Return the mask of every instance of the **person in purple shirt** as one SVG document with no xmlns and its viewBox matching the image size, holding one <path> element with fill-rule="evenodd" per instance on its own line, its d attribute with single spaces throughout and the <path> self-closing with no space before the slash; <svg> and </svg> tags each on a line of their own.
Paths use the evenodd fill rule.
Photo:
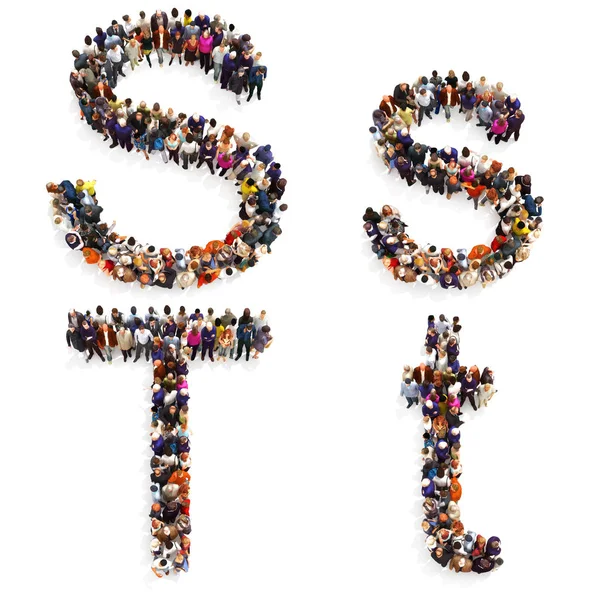
<svg viewBox="0 0 600 600">
<path fill-rule="evenodd" d="M 512 95 L 514 96 L 508 96 L 505 100 L 505 107 L 507 108 L 511 115 L 515 113 L 521 106 L 520 100 L 516 96 Z"/>
<path fill-rule="evenodd" d="M 121 118 L 117 122 L 114 127 L 116 135 L 119 144 L 122 148 L 126 148 L 129 153 L 133 148 L 133 144 L 131 138 L 133 131 L 132 127 L 128 125 L 125 119 Z"/>
<path fill-rule="evenodd" d="M 515 142 L 519 139 L 520 133 L 520 129 L 525 118 L 523 112 L 519 109 L 507 119 L 508 126 L 503 141 L 507 142 L 511 137 L 514 133 Z"/>
<path fill-rule="evenodd" d="M 214 344 L 216 336 L 216 330 L 213 325 L 209 320 L 201 332 L 202 346 L 201 360 L 204 361 L 207 351 L 211 362 L 214 362 L 213 352 L 214 350 Z"/>
<path fill-rule="evenodd" d="M 273 160 L 273 154 L 271 151 L 271 144 L 266 144 L 268 145 L 260 146 L 255 150 L 254 155 L 257 160 L 265 164 L 265 165 L 270 164 Z"/>
<path fill-rule="evenodd" d="M 456 162 L 458 162 L 458 153 L 457 149 L 450 146 L 447 146 L 442 149 L 438 151 L 438 156 L 443 160 L 445 164 L 448 164 L 452 159 Z"/>
<path fill-rule="evenodd" d="M 448 366 L 451 369 L 452 373 L 457 374 L 460 368 L 460 364 L 456 356 L 454 355 L 449 355 Z"/>
<path fill-rule="evenodd" d="M 449 272 L 444 275 L 444 276 L 440 278 L 440 286 L 444 289 L 454 288 L 463 289 L 458 277 L 455 273 Z"/>
<path fill-rule="evenodd" d="M 273 161 L 267 170 L 266 174 L 271 180 L 271 182 L 277 182 L 281 177 L 281 165 Z"/>
<path fill-rule="evenodd" d="M 216 157 L 217 148 L 211 141 L 206 141 L 200 148 L 199 154 L 199 158 L 197 164 L 197 168 L 200 168 L 202 164 L 206 162 L 211 174 L 215 175 L 214 166 L 214 161 Z"/>
<path fill-rule="evenodd" d="M 97 334 L 95 329 L 90 326 L 88 322 L 84 320 L 81 325 L 80 332 L 81 337 L 89 354 L 86 358 L 86 364 L 92 357 L 95 351 L 101 359 L 105 363 L 105 359 L 97 344 Z"/>
<path fill-rule="evenodd" d="M 468 398 L 471 405 L 476 412 L 477 408 L 475 402 L 475 392 L 478 386 L 477 382 L 471 373 L 467 373 L 461 383 L 461 398 L 460 403 L 462 407 L 466 399 Z"/>
<path fill-rule="evenodd" d="M 224 55 L 221 76 L 221 89 L 228 89 L 228 84 L 230 79 L 233 74 L 237 69 L 236 62 L 236 52 L 231 52 Z"/>
</svg>

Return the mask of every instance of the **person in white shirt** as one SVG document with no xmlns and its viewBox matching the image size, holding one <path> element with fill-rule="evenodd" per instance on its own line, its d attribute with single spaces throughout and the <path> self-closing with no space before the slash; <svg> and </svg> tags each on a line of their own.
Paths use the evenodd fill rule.
<svg viewBox="0 0 600 600">
<path fill-rule="evenodd" d="M 487 82 L 485 76 L 482 76 L 475 86 L 475 91 L 478 96 L 482 96 L 484 92 L 489 91 L 490 91 L 490 86 Z"/>
<path fill-rule="evenodd" d="M 136 355 L 134 361 L 134 363 L 138 361 L 142 352 L 145 348 L 146 361 L 149 362 L 150 360 L 150 354 L 152 347 L 153 338 L 151 332 L 145 328 L 144 324 L 140 324 L 139 328 L 136 331 L 134 336 L 136 344 Z"/>
<path fill-rule="evenodd" d="M 128 38 L 132 37 L 136 27 L 136 25 L 133 21 L 129 15 L 124 15 L 123 18 L 124 24 L 123 22 L 123 27 L 126 34 Z"/>
<path fill-rule="evenodd" d="M 116 83 L 117 77 L 117 73 L 124 77 L 127 77 L 123 71 L 124 59 L 124 52 L 123 48 L 119 45 L 113 44 L 106 54 L 111 63 L 113 70 L 114 77 Z"/>
<path fill-rule="evenodd" d="M 212 52 L 212 58 L 214 70 L 214 76 L 213 74 L 214 83 L 218 83 L 221 75 L 223 62 L 226 51 L 224 42 L 221 42 L 219 46 L 215 47 Z"/>
<path fill-rule="evenodd" d="M 267 315 L 265 310 L 261 310 L 260 315 L 254 318 L 254 325 L 257 331 L 260 331 L 263 326 L 268 326 L 268 320 Z"/>
<path fill-rule="evenodd" d="M 197 159 L 199 147 L 192 134 L 188 133 L 184 141 L 181 145 L 180 150 L 180 154 L 183 160 L 183 168 L 187 170 L 188 168 L 188 163 L 191 164 L 195 163 L 196 159 Z"/>
<path fill-rule="evenodd" d="M 415 95 L 415 100 L 419 109 L 418 120 L 418 127 L 422 122 L 424 114 L 430 119 L 432 119 L 431 112 L 435 105 L 435 99 L 432 92 L 425 87 L 421 87 L 418 94 Z"/>
<path fill-rule="evenodd" d="M 477 391 L 478 407 L 479 409 L 482 405 L 487 407 L 488 403 L 497 391 L 490 383 L 484 385 L 479 387 Z"/>
<path fill-rule="evenodd" d="M 140 11 L 139 16 L 140 14 L 140 20 L 139 18 L 135 25 L 143 30 L 145 29 L 150 30 L 151 26 L 150 20 L 146 15 L 144 11 Z"/>
</svg>

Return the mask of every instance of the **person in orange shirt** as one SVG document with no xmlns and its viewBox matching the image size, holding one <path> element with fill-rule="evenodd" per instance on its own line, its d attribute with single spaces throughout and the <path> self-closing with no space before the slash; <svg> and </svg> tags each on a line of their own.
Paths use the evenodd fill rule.
<svg viewBox="0 0 600 600">
<path fill-rule="evenodd" d="M 469 260 L 473 260 L 477 259 L 482 260 L 483 258 L 491 253 L 491 249 L 483 244 L 481 244 L 473 247 L 471 251 L 468 256 Z"/>
<path fill-rule="evenodd" d="M 457 502 L 461 499 L 462 493 L 462 487 L 457 478 L 453 477 L 451 480 L 450 491 L 449 493 L 451 501 Z"/>
<path fill-rule="evenodd" d="M 101 254 L 92 248 L 84 247 L 82 250 L 83 257 L 88 264 L 95 264 L 99 262 L 101 258 Z"/>
<path fill-rule="evenodd" d="M 191 478 L 190 474 L 180 469 L 174 472 L 173 472 L 168 481 L 168 483 L 173 483 L 179 486 L 183 485 L 185 483 L 189 482 Z"/>
</svg>

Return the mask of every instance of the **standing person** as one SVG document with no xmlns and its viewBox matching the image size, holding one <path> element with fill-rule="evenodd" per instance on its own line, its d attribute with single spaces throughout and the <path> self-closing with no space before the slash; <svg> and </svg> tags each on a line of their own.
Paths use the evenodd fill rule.
<svg viewBox="0 0 600 600">
<path fill-rule="evenodd" d="M 194 322 L 191 329 L 188 333 L 188 337 L 187 344 L 192 352 L 190 358 L 191 361 L 194 361 L 199 347 L 201 343 L 201 333 L 196 322 Z"/>
<path fill-rule="evenodd" d="M 261 93 L 263 85 L 263 81 L 266 80 L 267 72 L 267 67 L 260 65 L 262 66 L 253 66 L 250 70 L 248 79 L 249 87 L 249 94 L 247 98 L 247 102 L 249 102 L 253 95 L 254 90 L 257 89 L 257 97 L 260 102 L 261 98 Z"/>
<path fill-rule="evenodd" d="M 150 359 L 150 354 L 152 349 L 153 339 L 151 332 L 146 329 L 142 322 L 139 327 L 135 332 L 136 354 L 134 361 L 134 363 L 138 361 L 142 353 L 144 349 L 147 363 Z"/>
<path fill-rule="evenodd" d="M 171 43 L 171 37 L 169 31 L 167 30 L 161 24 L 153 34 L 153 44 L 157 54 L 160 67 L 163 68 L 164 57 L 164 53 L 169 51 Z"/>
<path fill-rule="evenodd" d="M 116 85 L 117 79 L 117 74 L 119 74 L 123 77 L 127 77 L 126 76 L 123 70 L 124 60 L 124 51 L 121 46 L 116 44 L 112 44 L 109 51 L 107 53 L 107 57 L 110 61 L 112 66 L 114 77 L 114 81 Z"/>
<path fill-rule="evenodd" d="M 98 347 L 105 352 L 108 364 L 112 364 L 112 349 L 118 346 L 117 338 L 114 329 L 103 322 L 98 331 L 97 338 Z"/>
<path fill-rule="evenodd" d="M 425 115 L 430 119 L 432 119 L 431 112 L 435 104 L 435 99 L 432 92 L 425 87 L 421 87 L 418 94 L 416 96 L 416 102 L 419 109 L 418 116 L 418 126 L 420 127 L 422 123 L 423 117 Z"/>
<path fill-rule="evenodd" d="M 475 124 L 479 127 L 482 126 L 488 129 L 491 127 L 492 123 L 493 110 L 492 109 L 487 101 L 482 101 L 479 105 L 476 111 L 479 123 Z"/>
<path fill-rule="evenodd" d="M 240 105 L 241 103 L 241 97 L 242 91 L 248 92 L 248 77 L 246 73 L 244 68 L 239 68 L 238 71 L 231 76 L 227 85 L 227 89 L 235 94 L 237 104 Z"/>
<path fill-rule="evenodd" d="M 121 326 L 116 336 L 117 344 L 123 355 L 124 362 L 127 362 L 127 358 L 132 358 L 132 349 L 134 345 L 133 337 L 131 331 L 123 326 Z"/>
<path fill-rule="evenodd" d="M 218 349 L 217 362 L 221 360 L 226 363 L 227 359 L 227 356 L 233 344 L 233 334 L 228 324 L 226 329 L 222 332 L 218 339 Z"/>
<path fill-rule="evenodd" d="M 252 344 L 252 348 L 254 351 L 253 359 L 258 359 L 261 353 L 267 348 L 271 345 L 273 339 L 270 333 L 270 328 L 268 325 L 264 325 L 261 327 L 256 329 L 257 333 L 255 338 Z"/>
<path fill-rule="evenodd" d="M 188 163 L 193 164 L 196 160 L 198 155 L 198 151 L 199 147 L 192 133 L 188 133 L 185 138 L 185 142 L 181 143 L 181 149 L 180 153 L 182 157 L 183 163 L 183 168 L 187 170 L 188 168 Z"/>
<path fill-rule="evenodd" d="M 213 351 L 214 353 L 214 345 L 216 337 L 216 331 L 214 326 L 211 321 L 207 321 L 207 322 L 201 333 L 202 343 L 202 347 L 201 360 L 204 361 L 207 351 L 211 362 L 214 362 Z"/>
<path fill-rule="evenodd" d="M 135 37 L 129 40 L 125 47 L 124 52 L 130 63 L 132 70 L 135 70 L 135 67 L 139 66 L 139 59 L 141 51 L 141 45 Z"/>
<path fill-rule="evenodd" d="M 460 105 L 460 98 L 457 90 L 450 85 L 448 85 L 441 90 L 439 98 L 441 106 L 443 106 L 447 122 L 450 122 L 451 116 L 451 108 Z"/>
<path fill-rule="evenodd" d="M 210 33 L 210 29 L 204 29 L 198 41 L 198 50 L 200 62 L 200 69 L 204 69 L 206 75 L 209 72 L 211 64 L 211 58 L 213 47 L 213 37 Z"/>
<path fill-rule="evenodd" d="M 88 322 L 84 320 L 81 325 L 80 334 L 85 346 L 88 351 L 88 355 L 86 358 L 86 364 L 92 358 L 94 351 L 101 358 L 102 362 L 106 361 L 100 350 L 97 343 L 97 333 L 94 328 L 90 326 Z"/>
<path fill-rule="evenodd" d="M 169 63 L 169 67 L 173 62 L 175 57 L 178 57 L 179 64 L 182 65 L 182 55 L 184 52 L 184 48 L 185 40 L 179 30 L 176 30 L 174 34 L 171 37 L 170 45 L 171 59 Z"/>
<path fill-rule="evenodd" d="M 525 118 L 524 113 L 520 110 L 516 110 L 514 114 L 508 117 L 507 122 L 507 128 L 505 136 L 502 140 L 507 142 L 511 137 L 514 133 L 515 142 L 519 139 L 520 133 L 520 129 Z"/>
<path fill-rule="evenodd" d="M 495 137 L 495 144 L 499 144 L 505 133 L 508 127 L 508 122 L 502 117 L 500 117 L 493 122 L 490 129 L 487 134 L 487 138 L 491 141 L 492 137 L 496 136 Z"/>
<path fill-rule="evenodd" d="M 202 166 L 202 164 L 206 163 L 210 171 L 213 176 L 215 174 L 214 167 L 214 161 L 216 157 L 217 148 L 210 141 L 206 141 L 200 148 L 198 161 L 196 165 L 198 169 Z"/>
<path fill-rule="evenodd" d="M 150 67 L 152 67 L 152 64 L 150 56 L 154 48 L 154 43 L 152 35 L 148 29 L 143 30 L 143 36 L 141 42 L 141 47 L 142 53 L 145 57 Z"/>
<path fill-rule="evenodd" d="M 225 44 L 226 43 L 222 42 L 212 50 L 212 60 L 214 71 L 213 76 L 215 84 L 219 81 L 221 75 L 223 63 L 225 55 Z"/>
<path fill-rule="evenodd" d="M 256 332 L 250 316 L 250 321 L 242 322 L 243 317 L 241 317 L 237 332 L 237 355 L 235 359 L 237 361 L 241 356 L 244 349 L 246 350 L 246 361 L 249 360 L 251 345 Z"/>
<path fill-rule="evenodd" d="M 190 38 L 186 40 L 183 46 L 184 50 L 184 58 L 186 68 L 191 62 L 192 66 L 197 58 L 198 48 L 199 47 L 197 38 L 195 34 L 192 34 Z"/>
<path fill-rule="evenodd" d="M 86 347 L 79 330 L 79 328 L 77 328 L 70 323 L 68 329 L 66 333 L 66 339 L 68 347 L 72 347 L 81 353 L 85 351 Z"/>
<path fill-rule="evenodd" d="M 417 405 L 419 397 L 419 386 L 414 380 L 408 377 L 402 381 L 400 395 L 404 397 L 408 403 L 406 407 L 408 410 L 413 404 Z"/>
</svg>

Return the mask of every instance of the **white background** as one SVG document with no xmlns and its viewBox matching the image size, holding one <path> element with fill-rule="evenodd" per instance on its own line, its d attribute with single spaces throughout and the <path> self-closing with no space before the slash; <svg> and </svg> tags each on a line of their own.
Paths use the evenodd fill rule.
<svg viewBox="0 0 600 600">
<path fill-rule="evenodd" d="M 310 1 L 301 4 L 233 2 L 197 6 L 250 32 L 269 69 L 262 102 L 237 107 L 232 97 L 195 70 L 143 68 L 118 84 L 117 94 L 215 118 L 272 145 L 289 184 L 285 199 L 290 206 L 272 255 L 235 281 L 186 292 L 134 289 L 107 281 L 68 250 L 49 222 L 45 182 L 94 177 L 106 217 L 118 219 L 119 229 L 162 246 L 188 245 L 221 236 L 234 218 L 238 195 L 207 176 L 109 149 L 79 121 L 68 81 L 72 48 L 82 46 L 84 35 L 124 14 L 157 8 L 147 3 L 33 3 L 33 10 L 15 16 L 5 65 L 3 112 L 11 143 L 5 145 L 3 317 L 5 337 L 3 527 L 4 587 L 11 597 L 163 597 L 166 592 L 207 599 L 390 598 L 442 592 L 469 598 L 505 598 L 511 591 L 551 596 L 591 585 L 597 491 L 596 454 L 591 452 L 598 392 L 584 378 L 595 366 L 597 268 L 588 228 L 597 218 L 597 191 L 582 189 L 580 182 L 597 181 L 597 82 L 591 67 L 591 37 L 581 3 L 519 3 L 518 7 L 457 3 L 327 5 Z M 535 194 L 544 194 L 544 233 L 527 262 L 490 288 L 451 293 L 396 283 L 374 258 L 360 226 L 365 206 L 398 205 L 417 240 L 455 247 L 489 241 L 495 220 L 485 211 L 474 212 L 469 202 L 422 195 L 384 174 L 372 151 L 368 128 L 381 95 L 433 68 L 501 80 L 522 99 L 526 120 L 519 143 L 496 147 L 457 117 L 448 126 L 442 116 L 413 132 L 416 140 L 432 145 L 469 145 L 532 175 Z M 156 579 L 149 571 L 147 409 L 148 368 L 143 364 L 87 365 L 65 347 L 64 336 L 68 308 L 164 306 L 267 309 L 276 342 L 259 364 L 195 367 L 190 378 L 193 475 L 191 571 L 176 581 Z M 402 364 L 419 362 L 427 314 L 461 315 L 463 361 L 495 368 L 499 395 L 462 428 L 464 476 L 462 508 L 465 527 L 502 538 L 504 568 L 488 577 L 442 572 L 427 556 L 420 527 L 419 466 L 420 428 L 416 411 L 407 412 L 398 397 Z M 21 27 L 25 19 L 36 22 L 35 45 Z"/>
</svg>

